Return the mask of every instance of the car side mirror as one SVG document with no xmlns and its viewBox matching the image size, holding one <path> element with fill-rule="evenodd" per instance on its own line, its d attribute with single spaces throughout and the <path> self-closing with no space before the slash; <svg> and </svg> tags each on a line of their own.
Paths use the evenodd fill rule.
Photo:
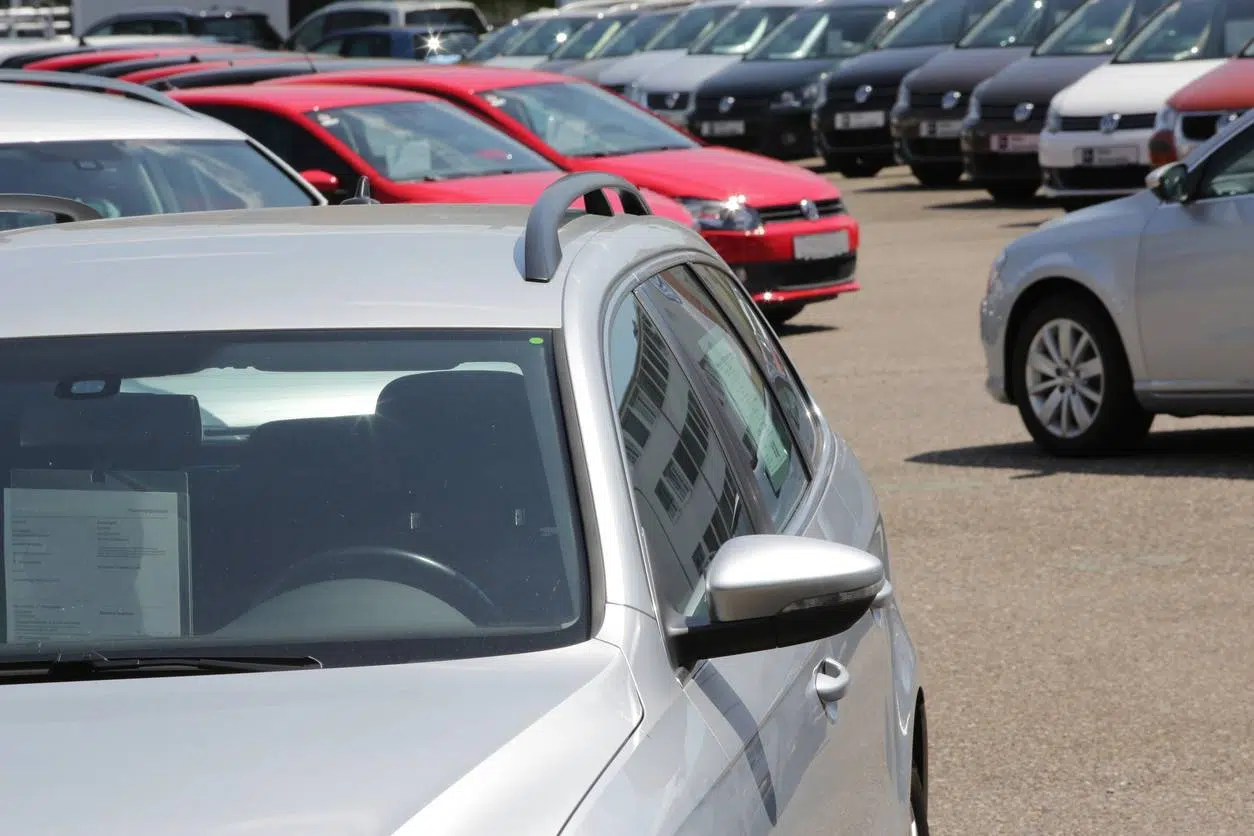
<svg viewBox="0 0 1254 836">
<path fill-rule="evenodd" d="M 1146 187 L 1164 202 L 1175 203 L 1183 203 L 1187 201 L 1188 195 L 1186 184 L 1189 171 L 1185 164 L 1177 161 L 1160 166 L 1149 173 L 1145 178 Z"/>
<path fill-rule="evenodd" d="M 323 170 L 307 170 L 300 172 L 302 177 L 320 193 L 328 197 L 335 195 L 341 188 L 337 177 Z"/>
<path fill-rule="evenodd" d="M 780 535 L 749 535 L 730 539 L 718 550 L 705 573 L 710 617 L 700 623 L 674 625 L 670 630 L 679 665 L 689 669 L 699 660 L 803 644 L 836 635 L 850 629 L 889 588 L 881 561 L 867 552 L 845 545 L 807 537 Z"/>
</svg>

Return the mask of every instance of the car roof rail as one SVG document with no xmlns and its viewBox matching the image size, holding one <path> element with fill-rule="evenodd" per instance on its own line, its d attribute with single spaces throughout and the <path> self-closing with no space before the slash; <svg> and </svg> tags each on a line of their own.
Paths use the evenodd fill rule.
<svg viewBox="0 0 1254 836">
<path fill-rule="evenodd" d="M 74 90 L 118 94 L 139 101 L 164 107 L 188 115 L 198 115 L 195 111 L 151 88 L 108 77 L 53 71 L 41 71 L 20 69 L 0 69 L 0 83 L 28 83 Z"/>
<path fill-rule="evenodd" d="M 532 282 L 549 282 L 560 265 L 562 254 L 558 232 L 563 223 L 570 219 L 570 206 L 576 200 L 583 197 L 587 214 L 614 216 L 604 189 L 612 189 L 618 193 L 626 214 L 642 216 L 652 214 L 648 204 L 636 187 L 621 177 L 601 172 L 581 172 L 568 174 L 549 185 L 536 200 L 527 218 L 523 242 L 524 280 Z"/>
<path fill-rule="evenodd" d="M 58 223 L 86 221 L 103 219 L 103 215 L 91 206 L 81 202 L 61 197 L 37 194 L 0 193 L 0 212 L 15 212 L 52 214 Z"/>
</svg>

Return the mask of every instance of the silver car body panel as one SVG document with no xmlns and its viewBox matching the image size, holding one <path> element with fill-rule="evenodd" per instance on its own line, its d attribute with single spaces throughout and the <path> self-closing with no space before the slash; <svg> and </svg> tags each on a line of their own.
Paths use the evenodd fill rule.
<svg viewBox="0 0 1254 836">
<path fill-rule="evenodd" d="M 1146 189 L 1133 195 L 1068 214 L 1047 223 L 1008 245 L 981 304 L 980 330 L 988 372 L 986 386 L 995 399 L 1006 403 L 1007 328 L 1016 302 L 1040 282 L 1050 279 L 1068 279 L 1093 293 L 1111 315 L 1127 355 L 1138 399 L 1151 411 L 1182 415 L 1254 413 L 1254 375 L 1248 360 L 1254 350 L 1254 294 L 1248 280 L 1248 230 L 1254 223 L 1254 194 L 1200 199 L 1185 205 L 1163 201 Z M 1248 112 L 1229 129 L 1196 148 L 1183 162 L 1194 172 L 1217 149 L 1254 127 L 1254 112 Z"/>
<path fill-rule="evenodd" d="M 893 596 L 887 596 L 846 633 L 803 645 L 700 662 L 689 675 L 672 665 L 633 502 L 604 351 L 611 312 L 642 282 L 666 267 L 694 262 L 729 271 L 700 235 L 666 219 L 581 216 L 561 226 L 562 263 L 550 283 L 524 282 L 519 275 L 526 207 L 395 205 L 202 213 L 85 222 L 21 230 L 0 237 L 0 282 L 11 276 L 0 318 L 0 337 L 147 331 L 428 327 L 561 327 L 555 346 L 589 554 L 594 614 L 592 640 L 572 647 L 502 658 L 231 676 L 0 686 L 0 748 L 14 764 L 0 792 L 9 829 L 31 836 L 157 836 L 175 827 L 188 836 L 495 834 L 584 834 L 588 836 L 752 833 L 896 836 L 909 832 L 911 755 L 920 683 L 914 652 Z M 810 402 L 820 426 L 809 486 L 785 531 L 878 551 L 879 503 L 857 459 Z M 836 658 L 852 675 L 849 693 L 826 708 L 814 694 L 815 665 Z M 74 808 L 49 816 L 67 785 L 75 788 Z"/>
</svg>

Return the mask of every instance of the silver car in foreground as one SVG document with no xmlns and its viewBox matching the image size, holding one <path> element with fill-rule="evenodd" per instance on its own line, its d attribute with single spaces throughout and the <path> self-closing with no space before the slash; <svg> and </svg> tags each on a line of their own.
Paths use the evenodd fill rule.
<svg viewBox="0 0 1254 836">
<path fill-rule="evenodd" d="M 1254 415 L 1254 288 L 1249 267 L 1254 248 L 1254 114 L 1253 110 L 1189 154 L 1185 160 L 1156 169 L 1147 177 L 1148 190 L 1053 220 L 1007 246 L 993 264 L 979 320 L 988 369 L 987 388 L 996 400 L 1017 405 L 1029 433 L 1044 449 L 1060 455 L 1102 454 L 1130 448 L 1146 436 L 1154 415 Z"/>
<path fill-rule="evenodd" d="M 697 233 L 653 216 L 625 180 L 589 172 L 560 179 L 532 207 L 376 205 L 253 210 L 80 221 L 67 200 L 49 207 L 64 221 L 0 235 L 0 453 L 4 458 L 4 640 L 0 648 L 0 798 L 6 831 L 24 836 L 570 834 L 884 834 L 926 833 L 927 733 L 915 655 L 896 602 L 876 495 L 847 445 L 832 432 L 761 315 L 724 264 Z M 613 215 L 605 191 L 617 189 L 625 214 Z M 3 198 L 26 212 L 37 199 Z"/>
</svg>

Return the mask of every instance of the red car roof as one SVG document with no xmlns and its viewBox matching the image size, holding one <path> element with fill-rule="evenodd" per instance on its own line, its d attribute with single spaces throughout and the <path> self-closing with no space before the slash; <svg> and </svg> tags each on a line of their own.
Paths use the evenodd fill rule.
<svg viewBox="0 0 1254 836">
<path fill-rule="evenodd" d="M 223 53 L 243 51 L 245 47 L 238 45 L 222 44 L 218 45 L 201 43 L 167 47 L 129 48 L 110 49 L 86 52 L 81 52 L 33 61 L 25 66 L 27 70 L 63 71 L 115 62 L 192 53 Z"/>
<path fill-rule="evenodd" d="M 559 74 L 540 71 L 478 66 L 421 66 L 399 69 L 347 69 L 334 71 L 336 75 L 359 77 L 366 82 L 398 82 L 418 78 L 428 85 L 463 92 L 477 93 L 482 91 L 549 83 L 587 83 L 581 79 Z M 273 84 L 277 86 L 286 79 L 279 78 L 258 83 L 264 85 Z"/>
<path fill-rule="evenodd" d="M 399 89 L 346 85 L 318 84 L 312 81 L 307 83 L 264 87 L 260 85 L 228 85 L 171 91 L 168 95 L 185 104 L 251 105 L 266 104 L 283 111 L 298 114 L 317 109 L 393 102 L 440 101 L 437 97 Z"/>
<path fill-rule="evenodd" d="M 1254 57 L 1231 59 L 1178 90 L 1168 99 L 1167 104 L 1178 111 L 1216 111 L 1243 110 L 1254 107 Z"/>
</svg>

